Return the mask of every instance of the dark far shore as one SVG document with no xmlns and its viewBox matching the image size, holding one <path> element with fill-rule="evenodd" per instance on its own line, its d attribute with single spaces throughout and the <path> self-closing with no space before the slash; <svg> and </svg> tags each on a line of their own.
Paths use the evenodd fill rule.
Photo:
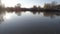
<svg viewBox="0 0 60 34">
<path fill-rule="evenodd" d="M 51 11 L 49 12 L 54 11 L 60 11 L 60 4 L 58 4 L 54 1 L 50 3 L 45 3 L 42 9 L 39 5 L 38 8 L 35 4 L 33 7 L 29 8 L 22 8 L 20 3 L 19 3 L 14 7 L 8 7 L 0 6 L 0 11 Z"/>
</svg>

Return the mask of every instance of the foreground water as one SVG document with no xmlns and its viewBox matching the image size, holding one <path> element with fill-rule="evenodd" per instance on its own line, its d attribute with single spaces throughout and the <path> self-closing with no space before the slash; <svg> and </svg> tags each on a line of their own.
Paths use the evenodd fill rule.
<svg viewBox="0 0 60 34">
<path fill-rule="evenodd" d="M 8 12 L 6 11 L 4 12 L 0 12 L 0 34 L 59 34 L 60 32 L 60 12 L 41 12 L 35 11 L 37 12 L 32 11 L 34 12 L 28 11 L 19 11 L 15 12 L 17 11 L 12 12 Z"/>
</svg>

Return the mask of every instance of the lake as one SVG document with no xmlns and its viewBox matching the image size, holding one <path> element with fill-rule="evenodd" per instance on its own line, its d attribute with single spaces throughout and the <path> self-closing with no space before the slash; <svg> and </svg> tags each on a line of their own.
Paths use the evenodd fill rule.
<svg viewBox="0 0 60 34">
<path fill-rule="evenodd" d="M 0 34 L 59 34 L 60 32 L 60 12 L 55 11 L 57 12 L 47 12 L 33 11 L 3 11 L 5 12 L 0 12 Z"/>
</svg>

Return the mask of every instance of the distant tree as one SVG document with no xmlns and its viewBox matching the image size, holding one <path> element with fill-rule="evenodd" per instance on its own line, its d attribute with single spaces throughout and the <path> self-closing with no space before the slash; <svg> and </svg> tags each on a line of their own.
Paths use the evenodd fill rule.
<svg viewBox="0 0 60 34">
<path fill-rule="evenodd" d="M 37 8 L 34 4 L 33 8 Z"/>
<path fill-rule="evenodd" d="M 57 2 L 56 1 L 52 1 L 51 5 L 53 6 L 57 5 Z"/>
<path fill-rule="evenodd" d="M 14 7 L 19 7 L 20 9 L 21 5 L 20 3 L 19 3 Z"/>
<path fill-rule="evenodd" d="M 45 4 L 44 7 L 45 9 L 49 8 L 48 9 L 50 8 L 50 4 Z"/>
<path fill-rule="evenodd" d="M 54 6 L 58 5 L 56 4 L 58 3 L 54 1 L 51 3 L 45 4 L 44 7 L 46 9 L 52 9 L 50 8 L 54 9 Z"/>
<path fill-rule="evenodd" d="M 42 7 L 38 6 L 39 9 Z"/>
<path fill-rule="evenodd" d="M 40 8 L 42 7 L 38 6 L 38 10 L 40 10 Z"/>
</svg>

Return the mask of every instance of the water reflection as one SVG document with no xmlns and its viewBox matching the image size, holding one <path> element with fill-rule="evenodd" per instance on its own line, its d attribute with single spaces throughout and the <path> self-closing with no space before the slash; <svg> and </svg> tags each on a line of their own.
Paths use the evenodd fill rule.
<svg viewBox="0 0 60 34">
<path fill-rule="evenodd" d="M 21 16 L 21 12 L 23 11 L 16 11 L 15 13 L 19 16 Z"/>
<path fill-rule="evenodd" d="M 56 16 L 60 16 L 60 12 L 43 12 L 44 16 L 47 16 L 48 18 L 48 16 L 52 18 L 55 18 Z"/>
<path fill-rule="evenodd" d="M 11 15 L 14 13 L 10 13 L 6 12 L 5 13 L 4 17 L 3 15 L 4 19 L 11 19 Z"/>
<path fill-rule="evenodd" d="M 4 20 L 3 16 L 5 15 L 5 12 L 1 12 L 0 10 L 0 25 Z"/>
<path fill-rule="evenodd" d="M 20 34 L 18 33 L 25 34 L 54 34 L 60 32 L 60 12 L 48 12 L 34 11 L 11 11 L 7 12 L 9 11 L 3 11 L 5 12 L 0 12 L 0 24 L 1 22 L 0 27 L 1 27 L 0 30 L 1 30 L 0 33 L 4 34 L 7 33 L 5 34 L 9 33 L 8 34 L 12 33 L 13 34 L 17 33 Z M 55 19 L 55 17 L 56 17 L 56 18 Z M 53 19 L 52 20 L 52 18 L 53 18 Z"/>
<path fill-rule="evenodd" d="M 6 19 L 10 19 L 15 15 L 20 16 L 25 14 L 23 13 L 27 14 L 25 13 L 29 14 L 29 13 L 33 15 L 42 15 L 47 17 L 54 18 L 57 16 L 60 16 L 60 12 L 54 11 L 56 12 L 50 11 L 52 12 L 40 11 L 2 11 L 4 12 L 0 12 L 0 22 L 2 22 Z"/>
<path fill-rule="evenodd" d="M 11 13 L 15 12 L 15 14 L 18 14 L 16 15 L 21 16 L 22 12 L 27 13 L 25 12 L 29 12 L 33 14 L 33 15 L 43 13 L 43 15 L 48 17 L 49 16 L 60 16 L 60 12 L 54 11 L 56 12 L 50 11 L 52 12 L 47 11 L 49 12 L 44 11 L 8 11 L 10 12 L 6 11 L 9 13 Z"/>
</svg>

